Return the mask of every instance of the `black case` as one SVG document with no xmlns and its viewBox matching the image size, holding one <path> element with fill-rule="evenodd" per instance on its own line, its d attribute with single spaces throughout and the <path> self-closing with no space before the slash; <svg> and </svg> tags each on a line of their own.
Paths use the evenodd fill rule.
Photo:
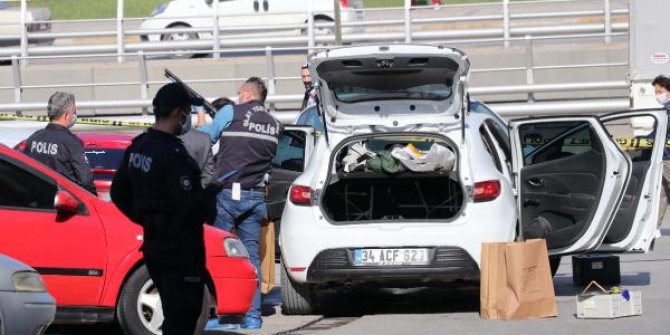
<svg viewBox="0 0 670 335">
<path fill-rule="evenodd" d="M 620 264 L 618 256 L 608 255 L 580 255 L 578 256 L 572 256 L 573 282 L 575 286 L 583 287 L 587 285 L 593 280 L 604 286 L 615 286 L 621 284 Z"/>
</svg>

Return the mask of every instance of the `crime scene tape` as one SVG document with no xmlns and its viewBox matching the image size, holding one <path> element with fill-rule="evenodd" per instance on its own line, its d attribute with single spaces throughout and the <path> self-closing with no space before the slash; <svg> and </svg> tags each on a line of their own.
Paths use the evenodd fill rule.
<svg viewBox="0 0 670 335">
<path fill-rule="evenodd" d="M 627 148 L 650 148 L 654 145 L 654 140 L 649 138 L 639 137 L 615 137 L 613 140 L 621 146 Z M 590 139 L 584 139 L 566 138 L 563 142 L 563 146 L 590 146 L 591 144 Z M 524 141 L 524 145 L 537 146 L 542 145 L 549 142 L 551 139 L 543 140 L 538 140 L 528 139 Z M 670 146 L 670 140 L 666 140 L 666 147 Z"/>
<path fill-rule="evenodd" d="M 153 123 L 149 122 L 125 121 L 110 120 L 106 119 L 86 118 L 77 118 L 77 124 L 124 127 L 140 127 L 144 128 L 153 126 Z M 654 141 L 653 139 L 637 137 L 616 137 L 614 139 L 618 144 L 627 149 L 646 148 L 652 148 Z M 19 120 L 25 121 L 48 122 L 48 116 L 17 116 L 13 114 L 4 114 L 0 113 L 0 121 Z M 580 138 L 581 139 L 571 138 L 565 138 L 563 145 L 568 146 L 591 146 L 590 139 Z M 538 146 L 547 143 L 551 139 L 526 139 L 522 145 Z M 670 140 L 666 140 L 666 147 L 670 147 Z"/>
<path fill-rule="evenodd" d="M 81 117 L 77 119 L 77 124 L 94 125 L 107 126 L 130 127 L 140 127 L 144 128 L 153 126 L 153 123 L 148 122 L 126 121 L 122 121 L 103 119 L 89 118 L 85 118 Z M 47 116 L 18 116 L 11 114 L 0 114 L 0 120 L 8 121 L 13 120 L 29 121 L 44 122 L 48 122 L 49 120 Z"/>
</svg>

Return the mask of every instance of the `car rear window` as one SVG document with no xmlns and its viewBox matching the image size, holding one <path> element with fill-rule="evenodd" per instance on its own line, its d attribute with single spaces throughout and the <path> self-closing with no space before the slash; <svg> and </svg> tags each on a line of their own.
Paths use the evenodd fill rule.
<svg viewBox="0 0 670 335">
<path fill-rule="evenodd" d="M 94 170 L 95 179 L 107 179 L 111 180 L 113 178 L 113 174 L 107 173 L 96 173 L 96 170 L 116 170 L 118 167 L 123 157 L 125 150 L 123 149 L 109 149 L 98 148 L 94 149 L 87 149 L 85 152 L 90 168 Z"/>
<path fill-rule="evenodd" d="M 443 100 L 451 97 L 451 87 L 444 84 L 427 84 L 425 85 L 396 87 L 392 89 L 379 89 L 374 87 L 352 86 L 340 86 L 334 88 L 335 95 L 338 100 L 349 103 L 372 100 L 406 99 L 419 100 Z M 379 78 L 379 80 L 392 80 L 392 78 L 385 79 Z"/>
<path fill-rule="evenodd" d="M 337 59 L 330 61 L 325 61 L 317 67 L 318 76 L 327 82 L 329 88 L 334 94 L 337 100 L 347 103 L 366 101 L 398 99 L 407 100 L 426 100 L 441 101 L 451 97 L 455 74 L 458 70 L 458 64 L 450 59 L 438 57 L 398 57 L 388 59 L 368 58 L 346 59 Z"/>
</svg>

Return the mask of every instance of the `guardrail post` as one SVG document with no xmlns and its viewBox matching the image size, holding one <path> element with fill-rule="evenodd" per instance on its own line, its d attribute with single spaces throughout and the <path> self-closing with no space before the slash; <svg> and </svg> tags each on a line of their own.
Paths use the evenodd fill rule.
<svg viewBox="0 0 670 335">
<path fill-rule="evenodd" d="M 125 60 L 125 56 L 121 56 L 125 53 L 125 48 L 124 25 L 124 8 L 125 0 L 117 0 L 117 15 L 116 19 L 117 27 L 117 62 L 122 64 Z"/>
<path fill-rule="evenodd" d="M 274 97 L 276 94 L 276 78 L 274 62 L 272 51 L 272 47 L 267 45 L 265 49 L 266 63 L 267 74 L 268 94 Z M 270 102 L 270 111 L 274 113 L 275 111 L 275 104 Z"/>
<path fill-rule="evenodd" d="M 333 0 L 334 2 L 334 10 L 335 38 L 335 45 L 339 46 L 340 45 L 342 44 L 341 21 L 341 14 L 339 0 Z"/>
<path fill-rule="evenodd" d="M 509 0 L 503 0 L 503 25 L 504 41 L 504 45 L 507 49 L 510 45 L 510 21 Z"/>
<path fill-rule="evenodd" d="M 411 0 L 405 0 L 404 3 L 404 29 L 405 43 L 411 43 L 412 39 L 411 32 L 412 34 L 411 27 Z"/>
<path fill-rule="evenodd" d="M 214 0 L 212 4 L 213 12 L 213 36 L 214 42 L 213 49 L 214 47 L 213 54 L 213 58 L 218 59 L 220 58 L 220 27 L 219 18 L 220 14 L 219 9 L 219 0 Z"/>
<path fill-rule="evenodd" d="M 16 103 L 21 103 L 22 99 L 22 82 L 20 64 L 19 57 L 16 55 L 12 55 L 11 59 L 12 65 L 13 79 L 14 101 Z M 16 111 L 16 115 L 20 116 L 22 111 Z"/>
<path fill-rule="evenodd" d="M 139 74 L 140 78 L 140 91 L 141 99 L 148 99 L 148 92 L 149 88 L 148 79 L 148 74 L 145 54 L 141 49 L 138 53 Z M 147 107 L 142 107 L 142 115 L 147 115 L 149 112 Z"/>
<path fill-rule="evenodd" d="M 20 17 L 20 42 L 21 56 L 23 59 L 24 66 L 27 60 L 24 58 L 28 56 L 28 37 L 27 14 L 27 0 L 21 0 Z"/>
<path fill-rule="evenodd" d="M 315 43 L 314 24 L 314 5 L 313 1 L 308 1 L 307 12 L 307 38 L 308 54 L 314 52 Z"/>
<path fill-rule="evenodd" d="M 611 0 L 604 0 L 604 7 L 605 29 L 605 43 L 607 44 L 611 44 L 612 22 Z"/>
<path fill-rule="evenodd" d="M 526 34 L 525 38 L 526 52 L 527 59 L 526 57 L 526 84 L 530 85 L 534 84 L 534 64 L 533 47 L 533 43 L 532 36 Z M 527 93 L 528 97 L 528 103 L 532 103 L 536 101 L 535 100 L 534 94 L 531 90 Z"/>
</svg>

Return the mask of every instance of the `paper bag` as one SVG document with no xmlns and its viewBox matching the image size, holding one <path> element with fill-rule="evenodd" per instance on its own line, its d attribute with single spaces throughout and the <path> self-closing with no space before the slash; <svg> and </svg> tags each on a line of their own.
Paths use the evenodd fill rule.
<svg viewBox="0 0 670 335">
<path fill-rule="evenodd" d="M 549 265 L 546 241 L 542 239 L 535 239 L 522 242 L 498 243 L 482 243 L 481 258 L 480 303 L 480 317 L 487 319 L 518 320 L 544 317 L 557 316 L 557 308 L 552 276 Z"/>
<path fill-rule="evenodd" d="M 261 272 L 262 276 L 261 285 L 261 290 L 263 294 L 267 294 L 275 285 L 275 231 L 273 222 L 265 222 L 261 227 L 260 245 L 259 249 L 261 261 Z"/>
</svg>

